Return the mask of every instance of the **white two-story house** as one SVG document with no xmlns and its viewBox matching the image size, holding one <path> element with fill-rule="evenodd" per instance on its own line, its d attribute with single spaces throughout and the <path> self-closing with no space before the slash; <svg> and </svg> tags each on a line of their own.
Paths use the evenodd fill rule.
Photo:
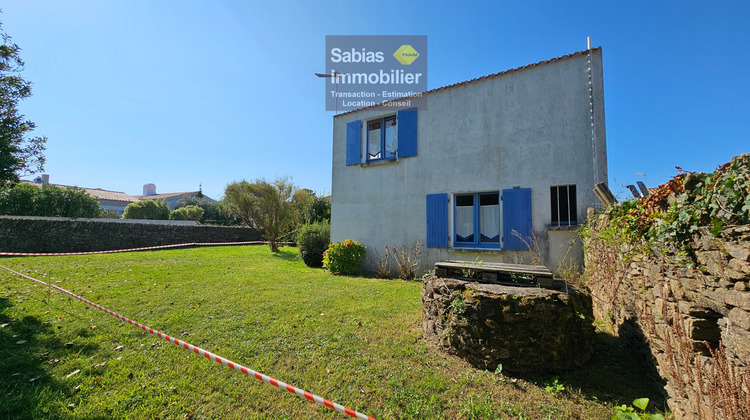
<svg viewBox="0 0 750 420">
<path fill-rule="evenodd" d="M 397 110 L 379 104 L 334 116 L 332 186 L 332 242 L 352 238 L 368 247 L 367 268 L 374 269 L 377 249 L 383 255 L 386 244 L 422 244 L 421 269 L 429 269 L 437 260 L 457 260 L 532 263 L 530 246 L 535 247 L 543 263 L 554 271 L 567 255 L 575 262 L 582 263 L 580 243 L 574 245 L 577 227 L 585 220 L 586 209 L 599 203 L 592 189 L 598 182 L 607 182 L 607 165 L 601 48 L 595 48 L 424 92 L 421 107 Z"/>
</svg>

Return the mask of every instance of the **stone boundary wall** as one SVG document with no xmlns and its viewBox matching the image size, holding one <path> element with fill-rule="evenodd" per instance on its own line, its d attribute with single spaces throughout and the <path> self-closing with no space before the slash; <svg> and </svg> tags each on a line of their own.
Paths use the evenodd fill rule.
<svg viewBox="0 0 750 420">
<path fill-rule="evenodd" d="M 245 227 L 231 227 L 209 226 L 181 223 L 141 223 L 135 222 L 121 223 L 106 219 L 41 218 L 4 216 L 0 218 L 0 251 L 9 252 L 71 252 L 96 251 L 197 242 L 239 242 L 260 240 L 261 236 L 256 230 Z"/>
<path fill-rule="evenodd" d="M 668 403 L 677 419 L 750 418 L 750 355 L 750 225 L 727 227 L 716 237 L 706 228 L 699 228 L 688 250 L 681 250 L 671 243 L 659 243 L 647 250 L 638 250 L 631 244 L 613 243 L 602 238 L 599 234 L 610 222 L 607 213 L 590 218 L 590 235 L 584 238 L 585 254 L 585 280 L 592 293 L 594 314 L 597 319 L 611 325 L 616 334 L 632 343 L 641 343 L 641 350 L 653 357 L 658 373 L 667 383 L 665 389 L 669 396 Z"/>
</svg>

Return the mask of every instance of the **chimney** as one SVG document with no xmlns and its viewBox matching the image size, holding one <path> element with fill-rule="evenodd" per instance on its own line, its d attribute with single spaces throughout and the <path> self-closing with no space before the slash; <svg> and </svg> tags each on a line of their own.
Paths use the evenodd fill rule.
<svg viewBox="0 0 750 420">
<path fill-rule="evenodd" d="M 45 185 L 47 185 L 49 184 L 50 176 L 49 174 L 42 174 L 41 177 L 41 183 Z"/>
<path fill-rule="evenodd" d="M 156 195 L 156 185 L 152 183 L 148 183 L 143 185 L 143 196 L 147 196 Z"/>
</svg>

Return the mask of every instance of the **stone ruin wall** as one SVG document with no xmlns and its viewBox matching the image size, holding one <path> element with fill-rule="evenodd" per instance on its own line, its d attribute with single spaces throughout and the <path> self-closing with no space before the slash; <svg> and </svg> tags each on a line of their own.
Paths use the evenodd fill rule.
<svg viewBox="0 0 750 420">
<path fill-rule="evenodd" d="M 668 403 L 676 418 L 727 419 L 750 418 L 750 253 L 750 225 L 725 227 L 716 237 L 706 228 L 699 228 L 690 249 L 693 256 L 679 250 L 673 244 L 661 243 L 646 251 L 635 251 L 632 245 L 608 243 L 597 234 L 606 226 L 609 221 L 607 213 L 591 218 L 591 234 L 584 239 L 586 254 L 585 282 L 592 292 L 594 316 L 601 322 L 607 323 L 620 338 L 630 338 L 634 349 L 644 351 L 654 361 L 659 374 L 666 382 L 665 389 L 669 396 Z"/>
<path fill-rule="evenodd" d="M 557 290 L 538 287 L 486 284 L 451 278 L 444 278 L 430 275 L 423 278 L 423 333 L 425 338 L 447 352 L 464 358 L 477 368 L 495 371 L 500 364 L 504 372 L 519 373 L 537 373 L 562 371 L 579 367 L 588 360 L 593 345 L 594 331 L 590 297 L 572 287 L 567 288 L 563 285 Z"/>
</svg>

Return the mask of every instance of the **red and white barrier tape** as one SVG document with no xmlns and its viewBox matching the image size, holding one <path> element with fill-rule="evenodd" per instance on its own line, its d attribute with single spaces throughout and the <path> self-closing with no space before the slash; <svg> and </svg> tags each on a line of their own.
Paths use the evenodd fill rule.
<svg viewBox="0 0 750 420">
<path fill-rule="evenodd" d="M 362 420 L 376 420 L 366 415 L 350 409 L 304 390 L 285 383 L 261 373 L 223 358 L 212 353 L 138 323 L 130 319 L 90 301 L 84 298 L 58 286 L 36 279 L 0 265 L 0 268 L 4 269 L 11 273 L 49 287 L 53 288 L 97 309 L 115 317 L 162 339 L 214 361 L 244 374 L 255 377 L 255 378 L 280 389 L 285 390 L 296 395 L 354 418 Z"/>
<path fill-rule="evenodd" d="M 74 252 L 52 253 L 35 253 L 13 252 L 0 252 L 0 256 L 57 256 L 80 255 L 115 253 L 148 250 L 192 246 L 209 246 L 232 245 L 266 244 L 269 242 L 263 241 L 250 241 L 248 242 L 230 242 L 208 243 L 188 243 L 143 247 L 114 250 L 96 251 Z M 286 245 L 291 244 L 290 242 L 279 242 L 278 245 Z"/>
</svg>

